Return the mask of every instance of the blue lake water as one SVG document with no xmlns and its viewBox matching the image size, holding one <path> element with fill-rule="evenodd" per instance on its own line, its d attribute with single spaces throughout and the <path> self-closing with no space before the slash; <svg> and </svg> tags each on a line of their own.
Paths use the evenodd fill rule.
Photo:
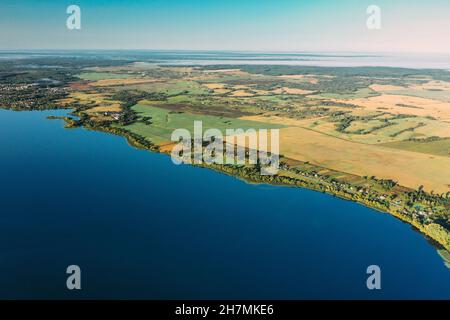
<svg viewBox="0 0 450 320">
<path fill-rule="evenodd" d="M 388 215 L 324 194 L 303 189 L 248 184 L 235 178 L 205 169 L 173 165 L 169 157 L 130 147 L 122 137 L 80 129 L 64 129 L 61 120 L 48 121 L 45 116 L 64 114 L 60 111 L 44 112 L 14 112 L 0 109 L 0 298 L 169 298 L 173 299 L 222 298 L 245 299 L 356 298 L 383 299 L 400 298 L 450 298 L 450 273 L 432 245 L 411 227 Z M 82 272 L 82 291 L 66 290 L 66 267 L 72 264 L 80 265 Z M 366 288 L 366 267 L 373 264 L 381 267 L 381 290 L 371 291 Z"/>
</svg>

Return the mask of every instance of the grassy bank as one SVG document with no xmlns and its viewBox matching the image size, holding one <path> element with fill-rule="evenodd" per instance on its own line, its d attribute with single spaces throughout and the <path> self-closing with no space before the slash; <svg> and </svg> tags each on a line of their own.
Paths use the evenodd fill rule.
<svg viewBox="0 0 450 320">
<path fill-rule="evenodd" d="M 283 168 L 278 175 L 272 176 L 265 176 L 261 175 L 259 169 L 255 166 L 237 165 L 201 164 L 196 166 L 214 170 L 235 177 L 242 179 L 250 183 L 261 183 L 281 186 L 300 187 L 329 194 L 343 199 L 356 202 L 368 207 L 384 213 L 388 213 L 411 225 L 423 234 L 444 248 L 445 250 L 450 251 L 450 232 L 442 226 L 436 223 L 430 223 L 426 224 L 420 221 L 402 213 L 402 207 L 394 208 L 381 201 L 374 201 L 371 197 L 363 198 L 357 194 L 352 194 L 345 190 L 337 190 L 318 180 L 298 178 L 291 177 L 287 175 L 283 175 L 284 171 Z M 87 129 L 109 133 L 125 137 L 131 146 L 141 149 L 168 154 L 167 152 L 162 152 L 159 147 L 141 136 L 121 128 L 105 125 L 94 125 L 88 122 L 82 123 L 73 120 L 69 117 L 63 117 L 67 124 L 66 127 L 83 126 Z"/>
</svg>

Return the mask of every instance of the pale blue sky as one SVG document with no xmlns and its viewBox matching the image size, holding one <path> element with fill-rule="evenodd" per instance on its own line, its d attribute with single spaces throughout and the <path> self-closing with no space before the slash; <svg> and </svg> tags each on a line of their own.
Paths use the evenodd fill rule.
<svg viewBox="0 0 450 320">
<path fill-rule="evenodd" d="M 312 1 L 294 0 L 193 0 L 189 1 L 179 0 L 90 0 L 57 0 L 40 1 L 34 0 L 2 0 L 0 7 L 0 49 L 183 49 L 216 50 L 288 51 L 398 52 L 435 52 L 450 53 L 450 0 L 379 0 L 316 0 Z M 82 13 L 82 30 L 67 30 L 66 25 L 66 7 L 72 4 L 80 5 Z M 366 7 L 375 3 L 381 8 L 382 30 L 368 30 L 366 26 Z"/>
</svg>

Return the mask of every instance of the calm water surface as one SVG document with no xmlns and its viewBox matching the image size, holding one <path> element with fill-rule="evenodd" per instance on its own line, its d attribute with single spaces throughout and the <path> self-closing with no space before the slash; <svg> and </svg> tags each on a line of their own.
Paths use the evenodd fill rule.
<svg viewBox="0 0 450 320">
<path fill-rule="evenodd" d="M 173 165 L 169 157 L 131 148 L 122 137 L 79 129 L 64 129 L 61 121 L 48 121 L 45 116 L 63 114 L 63 112 L 16 112 L 0 110 L 0 298 L 244 298 L 387 298 L 450 298 L 450 270 L 445 267 L 435 248 L 409 226 L 388 215 L 327 195 L 302 189 L 248 184 L 237 179 L 207 169 Z M 82 291 L 75 292 L 66 290 L 66 266 L 78 264 L 82 270 Z M 369 291 L 366 287 L 366 267 L 373 264 L 380 265 L 382 273 L 382 291 Z"/>
</svg>

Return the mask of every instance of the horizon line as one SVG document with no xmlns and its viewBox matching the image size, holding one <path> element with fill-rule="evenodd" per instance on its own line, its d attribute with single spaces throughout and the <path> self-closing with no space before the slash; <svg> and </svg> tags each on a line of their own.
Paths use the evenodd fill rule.
<svg viewBox="0 0 450 320">
<path fill-rule="evenodd" d="M 446 55 L 450 55 L 450 52 L 422 51 L 361 51 L 331 50 L 257 50 L 235 49 L 189 49 L 183 48 L 183 49 L 145 48 L 66 48 L 7 48 L 9 49 L 0 48 L 0 52 L 9 52 L 32 51 L 138 51 L 171 52 L 219 52 L 242 53 L 258 53 L 281 54 L 338 54 L 371 55 L 375 57 L 384 54 L 405 54 L 416 55 L 425 54 Z"/>
</svg>

